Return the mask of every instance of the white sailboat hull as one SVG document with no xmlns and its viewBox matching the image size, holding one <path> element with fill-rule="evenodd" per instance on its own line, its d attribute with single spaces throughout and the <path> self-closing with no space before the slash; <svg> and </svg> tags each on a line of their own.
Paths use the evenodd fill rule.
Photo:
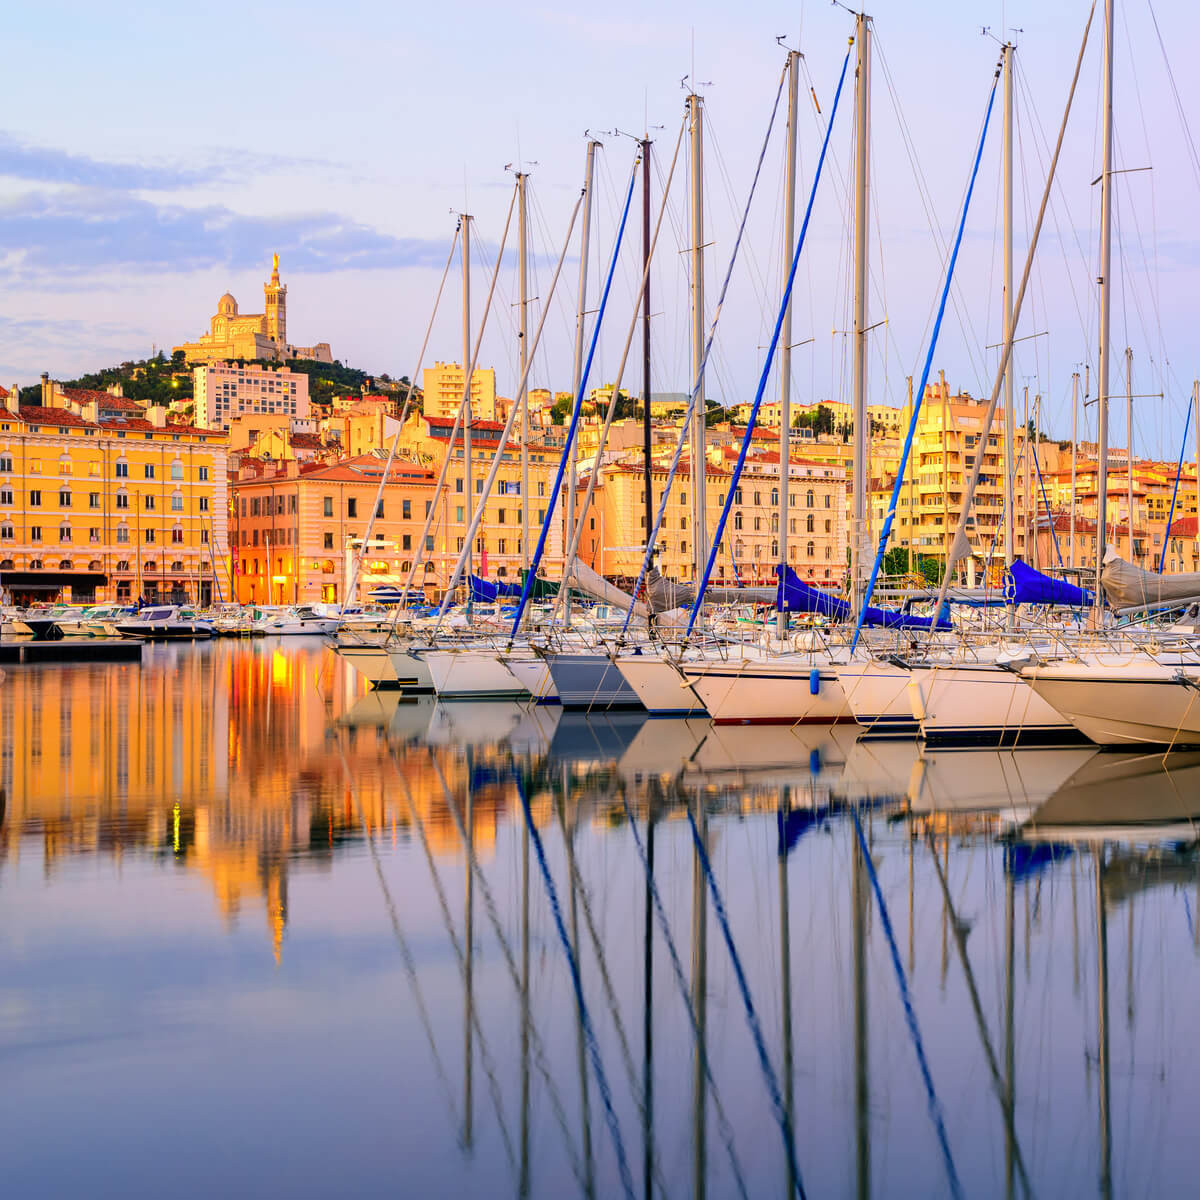
<svg viewBox="0 0 1200 1200">
<path fill-rule="evenodd" d="M 513 673 L 494 650 L 431 650 L 423 652 L 423 658 L 428 667 L 436 694 L 443 700 L 521 699 L 529 696 L 529 690 Z"/>
<path fill-rule="evenodd" d="M 558 693 L 545 658 L 531 651 L 523 653 L 518 652 L 502 655 L 502 662 L 534 699 L 540 702 L 547 703 L 558 700 Z"/>
<path fill-rule="evenodd" d="M 405 693 L 433 693 L 434 683 L 430 670 L 421 653 L 410 649 L 393 649 L 390 653 L 392 666 L 396 679 L 396 683 Z"/>
<path fill-rule="evenodd" d="M 918 731 L 918 722 L 914 714 L 908 688 L 911 671 L 908 667 L 877 661 L 855 661 L 836 667 L 837 675 L 846 697 L 847 704 L 855 720 L 867 733 L 877 736 L 914 736 Z"/>
<path fill-rule="evenodd" d="M 770 724 L 829 723 L 853 719 L 835 669 L 831 664 L 795 663 L 774 659 L 700 664 L 684 664 L 681 669 L 692 688 L 716 723 Z M 817 685 L 815 693 L 812 684 L 812 672 L 817 671 Z"/>
<path fill-rule="evenodd" d="M 914 717 L 920 722 L 920 732 L 929 744 L 1011 746 L 1058 744 L 1079 739 L 1078 730 L 1017 674 L 989 664 L 955 664 L 911 669 L 908 691 Z"/>
<path fill-rule="evenodd" d="M 347 662 L 373 686 L 384 688 L 392 688 L 400 686 L 390 652 L 382 646 L 344 644 L 335 647 L 336 653 Z"/>
<path fill-rule="evenodd" d="M 654 654 L 624 655 L 613 660 L 621 675 L 651 715 L 684 717 L 702 715 L 705 710 L 700 700 L 674 664 Z"/>
<path fill-rule="evenodd" d="M 1195 668 L 1182 675 L 1178 666 L 1150 663 L 1125 671 L 1120 668 L 1090 669 L 1086 666 L 1063 663 L 1030 668 L 1023 675 L 1033 691 L 1087 737 L 1101 746 L 1136 746 L 1167 745 L 1173 748 L 1200 745 L 1200 673 Z"/>
</svg>

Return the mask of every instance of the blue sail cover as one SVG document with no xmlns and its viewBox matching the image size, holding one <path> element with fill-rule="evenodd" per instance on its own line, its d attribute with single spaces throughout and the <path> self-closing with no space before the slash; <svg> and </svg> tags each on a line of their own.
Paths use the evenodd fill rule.
<svg viewBox="0 0 1200 1200">
<path fill-rule="evenodd" d="M 485 603 L 492 603 L 502 598 L 520 598 L 522 589 L 519 583 L 498 580 L 494 582 L 471 574 L 470 579 L 471 596 L 473 601 Z"/>
<path fill-rule="evenodd" d="M 777 588 L 776 607 L 789 611 L 814 613 L 842 621 L 850 620 L 853 616 L 847 601 L 832 596 L 803 582 L 790 567 L 776 567 L 776 573 L 781 578 Z M 922 617 L 894 610 L 885 610 L 867 605 L 862 622 L 867 625 L 889 628 L 910 628 L 931 629 L 933 617 Z M 943 617 L 936 627 L 940 630 L 948 630 L 952 628 L 949 618 Z"/>
<path fill-rule="evenodd" d="M 1044 604 L 1089 607 L 1095 603 L 1093 593 L 1074 585 L 1054 579 L 1035 570 L 1020 560 L 1014 560 L 1005 583 L 1005 598 L 1008 603 L 1019 604 Z"/>
</svg>

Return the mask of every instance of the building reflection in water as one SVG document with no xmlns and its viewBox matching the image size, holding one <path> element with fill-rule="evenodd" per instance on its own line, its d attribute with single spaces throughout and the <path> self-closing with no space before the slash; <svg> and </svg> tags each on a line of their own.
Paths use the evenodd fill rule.
<svg viewBox="0 0 1200 1200">
<path fill-rule="evenodd" d="M 459 1164 L 485 1159 L 524 1197 L 572 1180 L 582 1194 L 799 1194 L 882 1194 L 901 1154 L 927 1191 L 1002 1192 L 1062 1191 L 1062 1161 L 1107 1195 L 1157 1148 L 1125 1135 L 1135 1102 L 1163 1107 L 1147 1072 L 1131 1068 L 1136 1020 L 1174 1002 L 1168 992 L 1137 1003 L 1167 934 L 1135 942 L 1135 908 L 1183 894 L 1189 958 L 1200 937 L 1189 903 L 1199 896 L 1200 755 L 1152 761 L 1080 750 L 924 754 L 914 743 L 862 743 L 850 729 L 713 728 L 707 721 L 579 717 L 520 705 L 444 706 L 361 690 L 323 646 L 285 647 L 265 642 L 148 648 L 144 666 L 11 671 L 0 689 L 0 718 L 9 732 L 0 766 L 0 875 L 33 861 L 52 883 L 71 855 L 156 858 L 207 880 L 223 922 L 259 919 L 278 962 L 285 952 L 290 873 L 328 871 L 340 857 L 368 865 L 399 952 L 429 1061 L 443 1091 Z M 1109 1006 L 1121 978 L 1124 1005 Z"/>
</svg>

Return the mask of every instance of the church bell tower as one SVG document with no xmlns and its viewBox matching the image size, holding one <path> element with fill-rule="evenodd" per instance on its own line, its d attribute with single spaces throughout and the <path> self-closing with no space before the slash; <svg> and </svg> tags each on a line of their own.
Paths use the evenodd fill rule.
<svg viewBox="0 0 1200 1200">
<path fill-rule="evenodd" d="M 266 334 L 279 348 L 282 353 L 286 344 L 286 286 L 280 284 L 279 269 L 279 256 L 277 252 L 273 256 L 272 273 L 269 283 L 264 285 Z"/>
</svg>

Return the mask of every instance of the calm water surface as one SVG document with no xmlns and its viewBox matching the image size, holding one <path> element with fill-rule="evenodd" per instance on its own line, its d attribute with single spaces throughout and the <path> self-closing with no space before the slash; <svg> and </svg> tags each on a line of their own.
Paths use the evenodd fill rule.
<svg viewBox="0 0 1200 1200">
<path fill-rule="evenodd" d="M 142 666 L 12 668 L 0 686 L 0 1141 L 4 1196 L 781 1196 L 1055 1196 L 1195 1194 L 1200 1081 L 1198 888 L 1199 755 L 1144 760 L 1080 751 L 918 753 L 914 743 L 856 743 L 852 729 L 726 729 L 701 721 L 592 720 L 509 704 L 441 706 L 370 693 L 316 640 L 149 647 Z"/>
</svg>

